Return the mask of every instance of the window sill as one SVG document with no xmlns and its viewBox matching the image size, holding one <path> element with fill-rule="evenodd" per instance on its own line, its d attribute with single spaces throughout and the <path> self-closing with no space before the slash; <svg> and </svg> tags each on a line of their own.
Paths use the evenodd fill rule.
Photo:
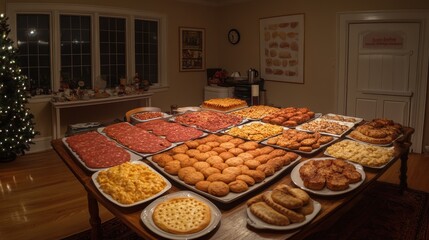
<svg viewBox="0 0 429 240">
<path fill-rule="evenodd" d="M 32 96 L 29 100 L 28 98 L 28 103 L 32 104 L 33 103 L 46 103 L 51 101 L 52 97 L 51 95 L 41 95 L 39 96 Z"/>
</svg>

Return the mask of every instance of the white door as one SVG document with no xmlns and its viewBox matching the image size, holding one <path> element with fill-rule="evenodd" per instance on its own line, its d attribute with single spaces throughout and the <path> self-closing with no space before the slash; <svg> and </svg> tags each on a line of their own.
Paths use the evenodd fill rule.
<svg viewBox="0 0 429 240">
<path fill-rule="evenodd" d="M 349 41 L 347 71 L 347 96 L 346 111 L 347 115 L 361 117 L 367 120 L 371 120 L 375 118 L 387 118 L 409 127 L 412 119 L 416 117 L 414 108 L 416 99 L 412 97 L 417 85 L 417 74 L 420 23 L 356 23 L 350 24 L 349 33 Z"/>
</svg>

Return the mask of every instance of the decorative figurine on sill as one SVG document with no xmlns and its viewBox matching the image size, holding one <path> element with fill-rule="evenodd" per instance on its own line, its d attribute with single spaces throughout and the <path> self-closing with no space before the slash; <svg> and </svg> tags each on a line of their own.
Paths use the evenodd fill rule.
<svg viewBox="0 0 429 240">
<path fill-rule="evenodd" d="M 144 79 L 143 81 L 142 79 L 142 87 L 144 91 L 148 91 L 150 86 L 151 85 L 149 81 Z"/>
<path fill-rule="evenodd" d="M 133 78 L 134 84 L 134 86 L 135 90 L 139 90 L 140 88 L 141 80 L 138 74 L 139 73 L 135 73 L 134 80 Z"/>
</svg>

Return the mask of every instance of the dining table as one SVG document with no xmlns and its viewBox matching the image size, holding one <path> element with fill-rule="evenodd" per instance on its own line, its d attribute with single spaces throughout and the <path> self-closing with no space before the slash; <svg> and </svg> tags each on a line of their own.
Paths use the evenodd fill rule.
<svg viewBox="0 0 429 240">
<path fill-rule="evenodd" d="M 407 187 L 407 162 L 411 144 L 411 139 L 414 129 L 409 127 L 403 127 L 403 134 L 393 143 L 394 153 L 394 158 L 381 168 L 364 168 L 365 177 L 362 183 L 352 191 L 343 194 L 331 196 L 323 196 L 310 193 L 312 199 L 320 203 L 321 209 L 313 219 L 299 228 L 287 230 L 277 230 L 254 228 L 248 222 L 246 201 L 252 197 L 265 191 L 270 190 L 281 184 L 294 185 L 291 176 L 291 170 L 283 172 L 272 181 L 241 198 L 227 203 L 212 201 L 221 212 L 221 218 L 219 224 L 212 230 L 197 239 L 303 239 L 330 226 L 359 201 L 367 190 L 376 182 L 378 178 L 396 162 L 400 160 L 400 171 L 399 175 L 400 183 L 400 195 Z M 83 186 L 87 193 L 88 209 L 90 217 L 89 221 L 92 228 L 91 233 L 91 239 L 102 239 L 102 225 L 99 215 L 98 203 L 102 205 L 118 219 L 143 239 L 164 239 L 152 230 L 142 221 L 141 212 L 149 205 L 150 201 L 130 207 L 121 207 L 106 198 L 95 185 L 92 179 L 93 172 L 83 167 L 81 162 L 73 155 L 62 139 L 54 139 L 50 144 L 65 164 Z M 172 186 L 164 195 L 189 190 L 182 185 L 172 181 Z M 301 155 L 299 162 L 312 158 L 327 157 L 322 150 L 310 155 Z M 152 163 L 146 159 L 140 159 L 150 165 Z M 345 138 L 341 137 L 338 141 Z"/>
</svg>

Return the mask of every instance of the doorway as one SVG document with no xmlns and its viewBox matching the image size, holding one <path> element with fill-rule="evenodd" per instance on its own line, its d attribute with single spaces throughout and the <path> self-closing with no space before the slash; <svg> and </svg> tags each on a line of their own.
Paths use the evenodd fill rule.
<svg viewBox="0 0 429 240">
<path fill-rule="evenodd" d="M 428 38 L 429 34 L 428 26 L 429 16 L 428 12 L 419 12 L 419 14 L 408 12 L 345 13 L 338 14 L 338 47 L 338 94 L 337 111 L 347 115 L 361 117 L 367 120 L 377 118 L 387 118 L 404 125 L 416 129 L 412 139 L 413 144 L 412 151 L 421 153 L 422 149 L 424 118 L 424 111 L 426 102 L 427 72 L 429 53 L 428 43 L 422 40 Z"/>
</svg>

